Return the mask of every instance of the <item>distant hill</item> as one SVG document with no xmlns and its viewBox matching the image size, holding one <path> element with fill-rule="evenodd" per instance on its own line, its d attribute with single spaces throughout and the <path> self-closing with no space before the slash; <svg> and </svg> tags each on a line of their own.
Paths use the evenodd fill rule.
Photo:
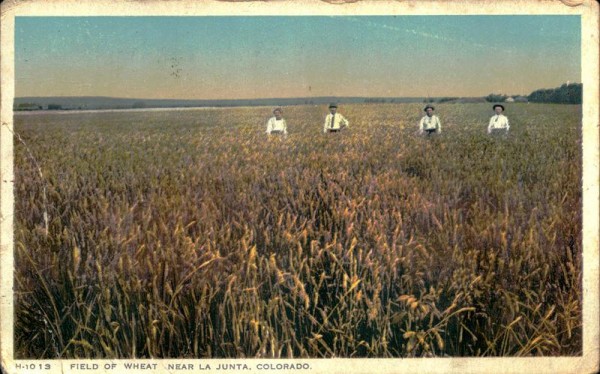
<svg viewBox="0 0 600 374">
<path fill-rule="evenodd" d="M 356 97 L 326 97 L 292 98 L 243 99 L 223 100 L 190 100 L 168 99 L 146 99 L 99 97 L 19 97 L 14 99 L 14 110 L 20 111 L 33 110 L 78 110 L 111 109 L 150 108 L 205 107 L 265 106 L 310 105 L 325 105 L 331 102 L 342 104 L 347 103 L 401 103 L 422 102 L 423 98 L 406 97 L 390 98 Z"/>
<path fill-rule="evenodd" d="M 520 102 L 559 103 L 578 104 L 582 103 L 582 84 L 564 84 L 560 87 L 552 89 L 540 89 L 533 92 L 528 96 L 515 95 L 511 96 L 496 94 L 491 94 L 485 97 L 439 97 L 435 98 L 413 97 L 310 97 L 288 98 L 241 99 L 221 100 L 197 100 L 120 98 L 97 96 L 71 97 L 18 97 L 14 99 L 13 110 L 18 111 L 55 110 L 86 110 L 111 109 L 162 108 L 224 107 L 249 106 L 280 106 L 303 105 L 326 105 L 331 102 L 335 102 L 339 104 L 362 103 L 447 103 L 451 104 L 460 103 L 501 102 L 507 101 Z"/>
</svg>

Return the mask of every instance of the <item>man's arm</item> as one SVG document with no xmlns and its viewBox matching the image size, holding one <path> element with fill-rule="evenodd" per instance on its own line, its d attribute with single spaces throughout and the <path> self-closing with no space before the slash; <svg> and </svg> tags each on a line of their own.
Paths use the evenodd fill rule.
<svg viewBox="0 0 600 374">
<path fill-rule="evenodd" d="M 343 123 L 344 127 L 349 127 L 349 122 L 345 117 L 341 116 L 341 122 Z"/>
<path fill-rule="evenodd" d="M 441 133 L 442 132 L 441 125 L 441 120 L 440 122 L 439 117 L 436 116 L 436 122 L 438 133 Z"/>
<path fill-rule="evenodd" d="M 269 134 L 270 134 L 273 128 L 272 118 L 268 120 L 267 124 L 267 128 L 266 132 Z"/>
<path fill-rule="evenodd" d="M 327 132 L 328 120 L 328 119 L 330 115 L 326 115 L 325 122 L 324 120 L 323 132 L 325 133 Z"/>
<path fill-rule="evenodd" d="M 491 117 L 489 123 L 487 130 L 488 134 L 492 132 L 491 131 L 493 124 L 493 118 L 495 117 Z"/>
</svg>

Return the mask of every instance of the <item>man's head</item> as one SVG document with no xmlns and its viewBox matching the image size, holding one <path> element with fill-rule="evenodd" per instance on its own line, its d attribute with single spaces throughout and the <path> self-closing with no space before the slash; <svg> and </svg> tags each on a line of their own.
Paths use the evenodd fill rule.
<svg viewBox="0 0 600 374">
<path fill-rule="evenodd" d="M 335 114 L 337 110 L 337 104 L 333 103 L 329 105 L 329 107 L 330 113 Z"/>
<path fill-rule="evenodd" d="M 427 116 L 431 117 L 433 115 L 434 107 L 430 105 L 427 105 L 424 109 L 425 113 L 426 111 Z"/>
<path fill-rule="evenodd" d="M 493 109 L 497 115 L 502 114 L 502 113 L 504 110 L 504 109 L 503 105 L 497 104 L 496 103 L 493 107 Z"/>
<path fill-rule="evenodd" d="M 276 119 L 279 120 L 282 118 L 282 110 L 281 108 L 278 108 L 274 109 L 273 113 Z"/>
</svg>

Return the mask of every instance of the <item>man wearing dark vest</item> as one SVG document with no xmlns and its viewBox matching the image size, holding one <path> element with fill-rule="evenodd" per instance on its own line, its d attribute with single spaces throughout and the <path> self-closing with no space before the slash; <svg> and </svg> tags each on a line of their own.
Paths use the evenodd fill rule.
<svg viewBox="0 0 600 374">
<path fill-rule="evenodd" d="M 347 119 L 344 118 L 341 114 L 337 113 L 337 104 L 333 103 L 329 105 L 330 114 L 327 115 L 325 119 L 323 131 L 324 133 L 333 132 L 339 132 L 342 128 L 349 127 L 349 123 Z"/>
</svg>

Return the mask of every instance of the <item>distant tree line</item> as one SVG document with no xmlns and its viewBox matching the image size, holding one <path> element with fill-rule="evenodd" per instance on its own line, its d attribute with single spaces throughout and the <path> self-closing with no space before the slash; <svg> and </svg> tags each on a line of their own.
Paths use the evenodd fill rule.
<svg viewBox="0 0 600 374">
<path fill-rule="evenodd" d="M 43 110 L 44 109 L 42 105 L 35 103 L 21 103 L 14 107 L 14 110 L 21 111 Z M 48 104 L 47 107 L 48 110 L 63 110 L 62 105 L 56 104 Z"/>
<path fill-rule="evenodd" d="M 402 103 L 402 98 L 397 99 L 395 98 L 388 98 L 390 99 L 382 98 L 366 98 L 362 101 L 365 103 L 396 103 L 394 102 Z"/>
<path fill-rule="evenodd" d="M 15 110 L 22 111 L 41 110 L 44 108 L 40 105 L 35 103 L 20 103 L 15 109 Z"/>
<path fill-rule="evenodd" d="M 518 102 L 522 102 L 526 101 L 540 103 L 550 103 L 573 104 L 582 104 L 582 83 L 566 84 L 566 83 L 559 87 L 552 89 L 540 89 L 533 92 L 526 97 L 517 95 L 512 96 L 500 94 L 490 94 L 485 97 L 485 100 L 489 102 L 505 102 L 511 99 Z"/>
<path fill-rule="evenodd" d="M 485 99 L 486 101 L 491 102 L 505 102 L 506 100 L 509 96 L 500 94 L 490 94 L 485 97 Z"/>
<path fill-rule="evenodd" d="M 576 104 L 582 104 L 582 83 L 576 84 L 564 84 L 558 88 L 552 89 L 542 89 L 532 92 L 528 97 L 529 101 L 541 103 L 553 103 Z"/>
<path fill-rule="evenodd" d="M 453 101 L 458 99 L 458 97 L 442 97 L 437 100 L 438 103 L 441 103 Z"/>
<path fill-rule="evenodd" d="M 442 103 L 454 101 L 459 99 L 459 97 L 443 97 L 439 98 L 428 98 L 422 101 L 425 103 Z"/>
<path fill-rule="evenodd" d="M 386 101 L 386 99 L 384 98 L 367 98 L 363 101 L 366 103 L 385 103 Z"/>
<path fill-rule="evenodd" d="M 527 96 L 519 95 L 509 95 L 495 94 L 491 94 L 483 98 L 488 102 L 527 102 L 529 101 Z"/>
</svg>

